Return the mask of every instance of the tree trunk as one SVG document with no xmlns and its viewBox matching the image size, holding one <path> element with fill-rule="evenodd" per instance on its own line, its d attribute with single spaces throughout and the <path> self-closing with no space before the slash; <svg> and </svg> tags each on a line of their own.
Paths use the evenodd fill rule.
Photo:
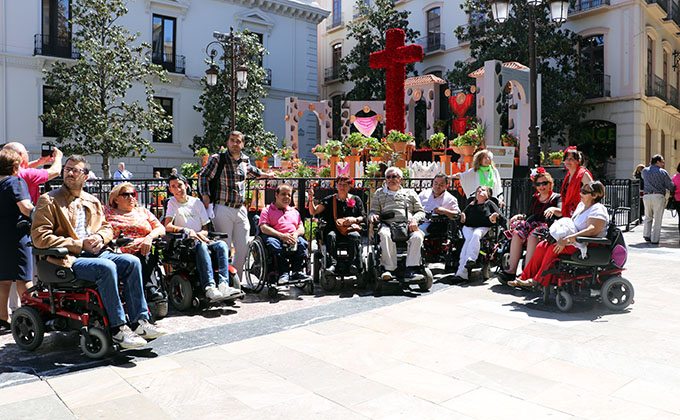
<svg viewBox="0 0 680 420">
<path fill-rule="evenodd" d="M 102 162 L 101 166 L 102 170 L 102 178 L 105 179 L 109 179 L 111 178 L 110 167 L 110 158 L 108 154 L 102 154 Z"/>
</svg>

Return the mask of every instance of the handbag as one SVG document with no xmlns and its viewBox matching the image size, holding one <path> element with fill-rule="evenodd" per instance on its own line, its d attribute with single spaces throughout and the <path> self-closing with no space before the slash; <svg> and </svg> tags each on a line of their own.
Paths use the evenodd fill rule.
<svg viewBox="0 0 680 420">
<path fill-rule="evenodd" d="M 336 222 L 336 227 L 339 233 L 345 236 L 349 233 L 363 230 L 359 224 L 355 223 L 348 226 L 344 226 L 344 221 L 348 218 L 343 218 L 337 219 L 337 194 L 335 194 L 333 200 L 333 216 Z"/>
<path fill-rule="evenodd" d="M 410 233 L 409 230 L 408 206 L 405 204 L 406 217 L 407 221 L 398 221 L 389 223 L 390 230 L 392 239 L 395 242 L 404 242 L 408 241 Z"/>
</svg>

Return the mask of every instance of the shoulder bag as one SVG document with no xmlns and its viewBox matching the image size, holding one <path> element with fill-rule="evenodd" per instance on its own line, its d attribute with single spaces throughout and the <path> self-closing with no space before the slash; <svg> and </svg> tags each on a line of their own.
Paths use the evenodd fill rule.
<svg viewBox="0 0 680 420">
<path fill-rule="evenodd" d="M 355 223 L 348 226 L 343 225 L 346 218 L 342 218 L 338 219 L 337 214 L 337 194 L 335 194 L 333 198 L 333 216 L 336 222 L 336 227 L 340 234 L 345 235 L 345 236 L 349 233 L 363 230 L 359 224 Z"/>
<path fill-rule="evenodd" d="M 406 221 L 398 221 L 389 223 L 391 234 L 392 240 L 395 242 L 404 242 L 408 241 L 410 232 L 409 231 L 409 219 L 408 206 L 406 202 L 405 207 Z"/>
</svg>

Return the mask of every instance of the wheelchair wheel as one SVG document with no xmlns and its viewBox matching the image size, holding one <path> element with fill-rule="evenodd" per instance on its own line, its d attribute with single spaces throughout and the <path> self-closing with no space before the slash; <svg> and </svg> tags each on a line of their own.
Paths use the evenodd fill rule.
<svg viewBox="0 0 680 420">
<path fill-rule="evenodd" d="M 367 265 L 365 274 L 366 278 L 366 283 L 374 292 L 378 292 L 381 286 L 379 286 L 380 281 L 378 278 L 377 267 L 376 269 L 373 256 L 370 252 L 367 259 Z"/>
<path fill-rule="evenodd" d="M 321 259 L 322 257 L 319 251 L 315 251 L 313 255 L 313 265 L 312 270 L 313 282 L 317 284 L 320 282 L 321 278 L 320 274 L 321 272 Z"/>
<path fill-rule="evenodd" d="M 619 276 L 608 278 L 601 288 L 601 298 L 603 303 L 609 310 L 620 311 L 625 309 L 633 302 L 634 294 L 634 290 L 632 284 L 626 279 Z"/>
<path fill-rule="evenodd" d="M 186 311 L 192 306 L 193 294 L 191 283 L 180 274 L 176 273 L 171 276 L 169 282 L 169 300 L 173 307 L 180 311 Z"/>
<path fill-rule="evenodd" d="M 331 274 L 325 274 L 321 277 L 320 282 L 321 280 L 321 285 L 324 291 L 330 292 L 334 290 L 337 284 L 337 280 L 335 276 Z"/>
<path fill-rule="evenodd" d="M 28 350 L 34 350 L 41 345 L 44 337 L 44 323 L 39 313 L 35 308 L 28 306 L 23 306 L 13 313 L 11 324 L 11 328 L 14 340 L 21 349 Z"/>
<path fill-rule="evenodd" d="M 89 328 L 87 334 L 89 337 L 90 343 L 88 344 L 86 335 L 81 333 L 80 340 L 80 347 L 84 354 L 89 357 L 95 359 L 99 359 L 105 357 L 111 349 L 111 337 L 99 328 Z"/>
<path fill-rule="evenodd" d="M 559 310 L 563 312 L 569 312 L 573 306 L 573 299 L 571 295 L 567 291 L 563 290 L 559 290 L 556 295 L 556 304 Z"/>
<path fill-rule="evenodd" d="M 243 286 L 246 291 L 254 293 L 259 293 L 263 289 L 265 282 L 265 278 L 267 274 L 267 264 L 264 244 L 261 238 L 257 237 L 250 243 L 246 258 L 244 274 L 246 284 Z"/>
<path fill-rule="evenodd" d="M 423 271 L 424 277 L 423 282 L 419 284 L 419 290 L 422 292 L 428 292 L 431 288 L 433 284 L 433 275 L 430 269 L 428 268 L 424 268 Z"/>
</svg>

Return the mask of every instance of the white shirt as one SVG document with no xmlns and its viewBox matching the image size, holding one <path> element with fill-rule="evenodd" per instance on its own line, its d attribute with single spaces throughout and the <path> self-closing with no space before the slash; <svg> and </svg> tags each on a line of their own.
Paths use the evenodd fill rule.
<svg viewBox="0 0 680 420">
<path fill-rule="evenodd" d="M 122 172 L 119 168 L 114 174 L 113 178 L 116 179 L 124 179 L 126 180 L 131 178 L 132 176 L 132 174 L 127 170 L 123 170 Z"/>
<path fill-rule="evenodd" d="M 426 213 L 432 213 L 436 208 L 441 207 L 446 209 L 460 212 L 460 210 L 457 201 L 454 196 L 447 191 L 445 191 L 437 197 L 434 197 L 433 189 L 428 189 L 423 191 L 419 194 L 419 198 L 423 206 Z"/>
<path fill-rule="evenodd" d="M 591 218 L 605 221 L 605 226 L 596 237 L 606 237 L 609 223 L 609 215 L 605 206 L 599 202 L 592 205 L 587 209 L 584 210 L 585 206 L 583 202 L 579 202 L 571 217 L 574 223 L 577 232 L 584 230 L 588 225 L 588 219 Z"/>
<path fill-rule="evenodd" d="M 187 200 L 185 203 L 181 203 L 174 197 L 170 198 L 167 207 L 166 218 L 173 220 L 173 224 L 177 226 L 189 228 L 197 232 L 203 230 L 203 226 L 209 222 L 209 219 L 205 208 L 202 202 L 195 197 L 191 196 L 187 196 Z"/>
</svg>

